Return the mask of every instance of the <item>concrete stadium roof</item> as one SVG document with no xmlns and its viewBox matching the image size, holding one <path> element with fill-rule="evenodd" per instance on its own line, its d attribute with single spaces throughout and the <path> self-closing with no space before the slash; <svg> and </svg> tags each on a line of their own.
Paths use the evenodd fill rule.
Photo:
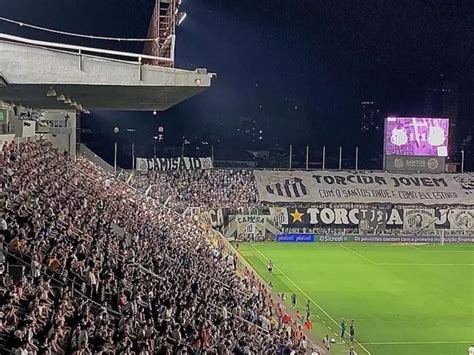
<svg viewBox="0 0 474 355">
<path fill-rule="evenodd" d="M 50 88 L 79 103 L 87 110 L 107 110 L 160 111 L 165 110 L 209 88 L 214 74 L 210 74 L 205 70 L 189 71 L 141 64 L 148 59 L 146 55 L 99 50 L 91 48 L 54 44 L 54 48 L 48 48 L 51 43 L 29 40 L 0 34 L 0 100 L 28 107 L 43 109 L 71 109 L 71 106 L 53 97 L 48 97 L 47 93 Z M 124 60 L 114 59 L 118 57 L 125 58 Z M 110 59 L 105 55 L 115 56 Z"/>
</svg>

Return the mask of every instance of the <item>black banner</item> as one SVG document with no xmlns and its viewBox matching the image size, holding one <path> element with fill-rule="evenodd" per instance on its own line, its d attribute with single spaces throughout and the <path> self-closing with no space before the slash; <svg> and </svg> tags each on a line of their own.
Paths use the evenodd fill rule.
<svg viewBox="0 0 474 355">
<path fill-rule="evenodd" d="M 277 225 L 288 228 L 315 228 L 319 227 L 338 228 L 358 228 L 359 232 L 381 234 L 388 229 L 404 229 L 409 232 L 426 232 L 437 229 L 443 229 L 461 231 L 474 231 L 474 210 L 470 209 L 424 208 L 393 208 L 382 205 L 378 207 L 372 205 L 365 208 L 294 208 L 274 207 L 270 208 L 270 214 Z"/>
<path fill-rule="evenodd" d="M 219 208 L 217 209 L 213 209 L 200 212 L 206 222 L 208 223 L 213 227 L 219 227 L 223 226 L 227 224 L 229 220 L 229 213 L 228 209 Z"/>
<path fill-rule="evenodd" d="M 152 171 L 167 171 L 190 170 L 204 170 L 213 168 L 212 158 L 202 158 L 180 157 L 175 158 L 136 158 L 136 170 L 141 172 Z"/>
<path fill-rule="evenodd" d="M 290 228 L 299 228 L 330 227 L 353 228 L 359 227 L 361 223 L 366 231 L 378 232 L 382 232 L 387 228 L 399 228 L 403 227 L 403 210 L 399 209 L 379 207 L 379 208 L 369 207 L 365 209 L 353 208 L 331 208 L 270 208 L 271 213 L 276 222 L 283 226 Z"/>
<path fill-rule="evenodd" d="M 444 237 L 443 239 L 439 236 L 401 236 L 387 235 L 383 236 L 371 235 L 365 236 L 352 236 L 346 239 L 347 241 L 356 242 L 360 242 L 364 243 L 368 242 L 377 243 L 423 243 L 441 243 L 441 241 L 447 244 L 459 244 L 474 243 L 474 238 L 472 237 L 464 236 Z"/>
<path fill-rule="evenodd" d="M 348 242 L 365 243 L 407 243 L 414 244 L 437 243 L 441 243 L 441 236 L 408 236 L 386 235 L 365 235 L 361 236 L 353 235 L 340 235 L 338 236 L 317 236 L 316 240 L 319 242 L 330 243 L 344 243 Z M 443 238 L 443 242 L 447 244 L 461 244 L 474 243 L 474 237 L 464 236 L 450 236 Z"/>
</svg>

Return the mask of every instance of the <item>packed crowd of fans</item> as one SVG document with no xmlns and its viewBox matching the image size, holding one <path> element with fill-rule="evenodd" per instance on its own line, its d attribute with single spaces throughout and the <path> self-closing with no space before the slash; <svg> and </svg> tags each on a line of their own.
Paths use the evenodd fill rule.
<svg viewBox="0 0 474 355">
<path fill-rule="evenodd" d="M 253 215 L 271 215 L 270 207 L 278 207 L 283 204 L 271 204 L 260 201 L 255 179 L 252 170 L 244 169 L 213 169 L 211 170 L 151 171 L 147 173 L 130 173 L 122 175 L 122 179 L 146 194 L 180 213 L 184 212 L 187 207 L 193 207 L 192 213 L 201 214 L 214 209 L 225 209 L 228 215 L 246 214 Z M 315 226 L 306 225 L 299 227 L 295 225 L 281 225 L 279 221 L 275 220 L 277 228 L 283 233 L 312 233 L 323 236 L 371 235 L 384 236 L 410 236 L 413 232 L 404 230 L 401 224 L 386 225 L 382 220 L 373 221 L 371 225 L 361 223 L 360 225 L 339 225 Z M 320 209 L 352 209 L 357 208 L 366 210 L 374 207 L 361 203 L 330 203 L 304 203 L 294 204 L 290 207 L 304 209 L 310 207 Z M 472 230 L 426 229 L 421 234 L 432 236 L 462 237 L 472 235 Z M 257 241 L 274 240 L 274 235 L 266 233 L 252 233 L 240 232 L 234 238 L 239 241 Z M 398 209 L 402 215 L 405 208 L 420 208 L 420 205 L 390 205 L 390 209 Z M 386 205 L 377 212 L 381 214 L 383 210 L 389 211 Z M 216 226 L 224 232 L 225 226 Z M 465 206 L 455 206 L 459 209 L 465 209 Z"/>
<path fill-rule="evenodd" d="M 123 173 L 120 177 L 136 188 L 181 213 L 188 207 L 197 208 L 203 211 L 221 208 L 227 210 L 232 214 L 248 214 L 271 215 L 269 207 L 314 208 L 321 210 L 326 208 L 333 209 L 356 209 L 368 210 L 374 207 L 365 203 L 343 203 L 339 202 L 313 203 L 268 203 L 260 200 L 254 175 L 252 169 L 212 169 L 204 170 L 150 171 L 146 173 L 135 172 Z M 373 227 L 366 229 L 359 226 L 350 225 L 330 226 L 303 226 L 298 232 L 316 233 L 323 235 L 371 234 L 380 235 L 407 235 L 399 224 L 376 229 Z M 405 208 L 419 209 L 421 205 L 391 204 L 379 207 L 378 213 L 395 209 L 402 214 Z M 444 233 L 455 236 L 470 235 L 471 230 L 444 230 L 438 229 L 434 231 L 430 230 L 429 234 L 438 235 Z M 461 209 L 467 209 L 464 205 L 452 206 L 448 208 Z M 268 238 L 264 236 L 253 240 L 263 240 Z M 281 225 L 281 230 L 285 229 L 286 225 Z M 293 225 L 291 231 L 296 231 Z"/>
<path fill-rule="evenodd" d="M 146 189 L 147 186 L 151 186 L 149 195 L 160 200 L 161 202 L 174 209 L 182 209 L 189 207 L 222 208 L 222 207 L 235 208 L 244 208 L 257 206 L 259 201 L 254 176 L 252 170 L 233 169 L 214 169 L 210 170 L 192 170 L 161 172 L 150 172 L 144 175 L 135 174 L 130 182 L 138 188 Z"/>
<path fill-rule="evenodd" d="M 157 196 L 170 189 L 177 203 L 197 203 L 202 200 L 209 206 L 221 204 L 227 196 L 235 196 L 232 203 L 256 203 L 255 191 L 242 189 L 242 179 L 248 179 L 247 173 L 229 171 L 225 173 L 189 172 L 179 179 L 161 180 L 153 187 L 154 199 L 128 186 L 83 158 L 74 159 L 53 149 L 48 142 L 41 140 L 18 145 L 6 145 L 0 155 L 0 237 L 7 247 L 9 258 L 28 265 L 27 270 L 18 274 L 8 270 L 0 278 L 0 339 L 2 348 L 15 349 L 17 354 L 152 354 L 157 353 L 198 354 L 270 354 L 305 353 L 313 351 L 300 326 L 291 321 L 279 303 L 248 269 L 236 273 L 236 257 L 224 247 L 221 240 L 191 219 L 184 218 L 157 203 Z M 186 186 L 206 184 L 206 188 L 190 194 Z M 229 189 L 219 190 L 221 181 L 231 181 Z M 207 191 L 214 189 L 221 192 L 210 195 Z"/>
</svg>

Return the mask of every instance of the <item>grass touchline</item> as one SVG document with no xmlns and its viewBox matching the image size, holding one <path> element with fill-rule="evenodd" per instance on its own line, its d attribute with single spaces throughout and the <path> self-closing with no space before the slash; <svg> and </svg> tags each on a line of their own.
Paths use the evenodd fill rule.
<svg viewBox="0 0 474 355">
<path fill-rule="evenodd" d="M 339 339 L 330 348 L 336 354 L 347 352 L 350 340 L 339 340 L 340 319 L 355 319 L 357 326 L 356 339 L 353 344 L 359 354 L 403 355 L 429 355 L 433 354 L 454 355 L 466 352 L 468 345 L 474 342 L 466 340 L 474 337 L 474 290 L 473 283 L 474 245 L 420 245 L 415 248 L 400 244 L 316 243 L 288 243 L 265 242 L 261 243 L 240 243 L 239 252 L 272 287 L 277 294 L 296 294 L 295 309 L 303 312 L 306 300 L 316 308 L 311 315 L 315 321 L 313 329 L 314 334 L 321 338 L 326 335 Z M 275 272 L 269 275 L 267 268 L 270 258 Z M 443 254 L 429 252 L 443 248 Z"/>
<path fill-rule="evenodd" d="M 340 330 L 340 326 L 338 322 L 330 315 L 317 303 L 309 296 L 282 271 L 279 267 L 275 266 L 274 265 L 275 269 L 279 270 L 282 275 L 291 283 L 306 297 L 332 321 Z M 358 339 L 354 339 L 356 344 L 357 344 L 364 350 L 365 350 L 368 355 L 371 355 L 370 351 L 367 350 L 361 343 L 356 340 Z M 261 255 L 268 261 L 269 259 L 259 250 L 251 243 L 252 247 Z"/>
</svg>

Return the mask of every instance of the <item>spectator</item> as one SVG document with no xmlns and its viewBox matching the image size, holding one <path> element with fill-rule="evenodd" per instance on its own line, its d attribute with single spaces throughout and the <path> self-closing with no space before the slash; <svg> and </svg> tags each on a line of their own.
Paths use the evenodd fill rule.
<svg viewBox="0 0 474 355">
<path fill-rule="evenodd" d="M 20 353 L 39 351 L 47 345 L 54 354 L 121 353 L 156 353 L 176 351 L 191 353 L 199 351 L 221 352 L 225 349 L 237 349 L 245 353 L 274 353 L 281 348 L 307 349 L 305 342 L 287 314 L 284 325 L 273 318 L 272 302 L 266 289 L 253 274 L 247 271 L 238 276 L 229 264 L 229 254 L 213 239 L 212 230 L 204 230 L 191 219 L 181 217 L 158 203 L 164 196 L 148 198 L 81 157 L 75 161 L 53 149 L 49 143 L 40 140 L 9 146 L 0 153 L 7 168 L 0 171 L 3 189 L 2 200 L 2 218 L 7 222 L 8 234 L 5 238 L 10 254 L 26 261 L 30 271 L 19 280 L 6 273 L 0 278 L 0 310 L 4 315 L 2 326 L 10 346 Z M 206 199 L 186 189 L 184 182 L 198 184 L 206 182 L 215 187 L 220 178 L 230 182 L 231 190 L 226 189 L 210 202 L 206 202 L 209 206 L 226 201 L 226 194 L 232 198 L 230 202 L 255 203 L 256 197 L 237 185 L 249 177 L 247 173 L 236 172 L 214 175 L 209 172 L 200 174 L 190 172 L 178 191 L 180 204 Z"/>
</svg>

